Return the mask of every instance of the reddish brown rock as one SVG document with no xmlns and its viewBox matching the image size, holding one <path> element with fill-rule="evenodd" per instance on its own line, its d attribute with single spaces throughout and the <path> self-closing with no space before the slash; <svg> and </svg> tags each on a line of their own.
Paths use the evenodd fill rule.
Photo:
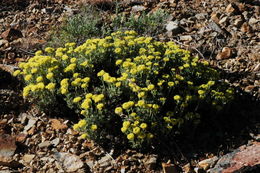
<svg viewBox="0 0 260 173">
<path fill-rule="evenodd" d="M 241 26 L 241 31 L 245 33 L 250 33 L 251 31 L 251 29 L 250 24 L 249 26 L 246 22 L 242 24 L 244 25 Z"/>
<path fill-rule="evenodd" d="M 1 37 L 6 40 L 11 41 L 15 40 L 19 38 L 22 38 L 23 36 L 23 35 L 21 31 L 16 29 L 11 28 L 9 29 L 8 29 L 1 34 Z"/>
<path fill-rule="evenodd" d="M 27 137 L 27 134 L 23 133 L 21 133 L 16 136 L 16 141 L 19 142 L 23 143 Z"/>
<path fill-rule="evenodd" d="M 195 173 L 195 172 L 190 163 L 187 164 L 182 167 L 183 172 L 186 173 Z"/>
<path fill-rule="evenodd" d="M 60 121 L 61 120 L 55 119 L 51 119 L 50 122 L 51 120 L 51 125 L 54 130 L 58 130 L 67 129 L 68 127 L 68 126 Z"/>
<path fill-rule="evenodd" d="M 211 18 L 215 23 L 219 23 L 220 17 L 221 16 L 220 13 L 213 13 L 211 14 Z"/>
<path fill-rule="evenodd" d="M 227 12 L 225 13 L 233 14 L 237 13 L 239 10 L 239 9 L 236 4 L 232 3 L 230 3 L 227 7 L 225 11 Z"/>
<path fill-rule="evenodd" d="M 5 134 L 1 134 L 0 137 L 0 165 L 6 165 L 12 162 L 13 161 L 12 157 L 14 154 L 16 149 L 15 138 L 9 135 Z"/>
<path fill-rule="evenodd" d="M 162 163 L 163 171 L 163 173 L 178 173 L 178 172 L 174 165 L 169 163 Z"/>
<path fill-rule="evenodd" d="M 245 91 L 247 92 L 251 92 L 257 87 L 253 85 L 248 85 L 250 86 L 245 87 Z"/>
<path fill-rule="evenodd" d="M 218 53 L 218 55 L 216 57 L 217 60 L 220 60 L 230 58 L 232 55 L 232 49 L 227 47 L 224 47 L 220 53 Z"/>
<path fill-rule="evenodd" d="M 260 163 L 260 142 L 256 142 L 249 146 L 243 146 L 231 153 L 229 153 L 224 156 L 218 161 L 216 165 L 213 169 L 209 170 L 209 172 L 213 172 L 213 173 L 217 172 L 226 173 L 237 172 L 241 172 L 243 169 L 243 172 L 249 170 L 253 171 L 256 170 Z"/>
<path fill-rule="evenodd" d="M 198 164 L 199 168 L 202 168 L 203 170 L 207 170 L 215 165 L 218 160 L 218 157 L 216 156 L 214 157 L 200 161 Z"/>
</svg>

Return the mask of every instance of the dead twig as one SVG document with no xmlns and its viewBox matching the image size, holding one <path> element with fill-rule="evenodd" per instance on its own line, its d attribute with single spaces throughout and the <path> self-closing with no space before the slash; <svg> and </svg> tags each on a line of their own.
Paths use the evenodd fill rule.
<svg viewBox="0 0 260 173">
<path fill-rule="evenodd" d="M 195 47 L 191 47 L 188 45 L 186 45 L 182 43 L 177 40 L 172 40 L 175 42 L 181 45 L 182 46 L 193 49 L 194 50 L 204 59 L 206 59 L 202 53 L 196 48 Z"/>
<path fill-rule="evenodd" d="M 36 55 L 33 53 L 28 51 L 21 48 L 19 48 L 17 49 L 27 54 L 32 55 Z"/>
</svg>

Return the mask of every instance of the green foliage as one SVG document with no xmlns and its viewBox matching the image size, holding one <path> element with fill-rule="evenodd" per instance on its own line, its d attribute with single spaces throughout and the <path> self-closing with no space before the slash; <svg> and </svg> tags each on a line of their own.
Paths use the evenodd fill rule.
<svg viewBox="0 0 260 173">
<path fill-rule="evenodd" d="M 155 12 L 147 14 L 145 12 L 140 15 L 142 16 L 136 17 L 134 13 L 129 16 L 127 16 L 123 14 L 118 14 L 112 21 L 112 27 L 115 31 L 118 30 L 134 30 L 145 35 L 153 36 L 158 34 L 164 32 L 165 28 L 165 24 L 167 19 L 169 16 L 165 11 L 161 10 L 159 10 L 155 11 Z"/>
<path fill-rule="evenodd" d="M 153 40 L 151 37 L 138 37 L 136 32 L 132 31 L 127 31 L 123 32 L 116 32 L 102 39 L 89 39 L 83 44 L 77 47 L 75 43 L 67 43 L 64 48 L 46 48 L 44 53 L 41 51 L 36 52 L 36 55 L 27 62 L 19 65 L 22 71 L 16 71 L 13 75 L 22 75 L 25 81 L 26 85 L 23 91 L 23 96 L 31 98 L 41 103 L 41 107 L 45 105 L 49 106 L 56 102 L 58 98 L 62 98 L 67 104 L 72 109 L 77 113 L 82 115 L 84 118 L 74 125 L 74 129 L 82 132 L 82 137 L 92 139 L 99 142 L 117 137 L 122 137 L 128 140 L 133 147 L 141 147 L 150 143 L 154 140 L 166 135 L 173 133 L 186 122 L 196 121 L 200 119 L 200 111 L 205 108 L 219 109 L 232 99 L 233 91 L 220 81 L 218 72 L 208 66 L 208 61 L 201 61 L 196 57 L 191 57 L 189 51 L 181 49 L 171 41 L 165 43 Z"/>
<path fill-rule="evenodd" d="M 72 42 L 81 43 L 85 40 L 89 38 L 98 36 L 99 37 L 105 35 L 106 30 L 102 28 L 105 26 L 102 23 L 102 18 L 101 13 L 97 9 L 92 6 L 85 6 L 81 12 L 81 13 L 75 15 L 67 18 L 64 22 L 63 26 L 59 29 L 58 29 L 57 33 L 53 34 L 53 36 L 50 41 L 49 46 L 51 46 L 58 47 L 63 45 L 68 42 Z"/>
<path fill-rule="evenodd" d="M 164 25 L 168 15 L 165 11 L 161 10 L 156 10 L 158 11 L 149 14 L 143 13 L 140 17 L 136 18 L 133 13 L 129 16 L 121 14 L 115 14 L 115 16 L 108 19 L 104 19 L 102 11 L 97 9 L 92 6 L 88 6 L 83 8 L 82 12 L 68 18 L 64 21 L 64 25 L 55 33 L 55 31 L 52 35 L 51 40 L 48 44 L 48 46 L 55 47 L 59 47 L 69 42 L 74 42 L 78 44 L 82 44 L 84 40 L 95 37 L 103 37 L 110 34 L 115 31 L 120 30 L 134 30 L 145 35 L 153 36 L 160 33 L 164 32 Z"/>
</svg>

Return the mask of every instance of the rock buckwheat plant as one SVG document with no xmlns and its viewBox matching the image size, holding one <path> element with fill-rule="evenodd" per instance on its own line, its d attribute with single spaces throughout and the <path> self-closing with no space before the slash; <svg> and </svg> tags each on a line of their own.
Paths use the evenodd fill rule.
<svg viewBox="0 0 260 173">
<path fill-rule="evenodd" d="M 16 71 L 13 75 L 21 75 L 25 81 L 26 86 L 24 87 L 23 96 L 37 100 L 40 105 L 52 105 L 59 97 L 66 102 L 68 107 L 74 110 L 84 118 L 74 125 L 74 129 L 82 132 L 82 137 L 100 141 L 122 136 L 130 142 L 133 147 L 140 147 L 151 143 L 154 139 L 158 138 L 162 135 L 170 134 L 187 121 L 199 120 L 200 116 L 200 111 L 203 107 L 207 108 L 210 107 L 218 109 L 231 100 L 233 95 L 233 90 L 220 80 L 218 72 L 208 66 L 208 61 L 201 61 L 196 57 L 191 57 L 189 52 L 180 48 L 172 42 L 162 42 L 156 41 L 149 37 L 138 37 L 136 31 L 130 31 L 120 32 L 118 31 L 102 39 L 89 39 L 83 44 L 77 47 L 75 43 L 68 43 L 63 47 L 55 49 L 50 47 L 45 48 L 45 52 L 39 51 L 36 52 L 35 56 L 25 63 L 20 63 L 21 71 Z"/>
</svg>

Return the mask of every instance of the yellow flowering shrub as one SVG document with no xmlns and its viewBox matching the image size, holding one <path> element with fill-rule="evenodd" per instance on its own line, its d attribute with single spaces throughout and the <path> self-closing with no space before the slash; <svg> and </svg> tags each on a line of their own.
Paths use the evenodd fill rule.
<svg viewBox="0 0 260 173">
<path fill-rule="evenodd" d="M 111 33 L 111 35 L 101 39 L 89 39 L 83 44 L 78 46 L 74 43 L 68 43 L 64 46 L 56 49 L 47 47 L 44 52 L 38 51 L 35 56 L 25 63 L 20 63 L 21 70 L 13 74 L 23 76 L 26 85 L 23 91 L 23 96 L 31 98 L 44 105 L 48 106 L 60 100 L 65 101 L 68 107 L 77 113 L 82 115 L 83 119 L 74 125 L 74 129 L 82 132 L 82 137 L 93 139 L 97 141 L 111 140 L 118 136 L 128 140 L 135 147 L 139 147 L 151 143 L 154 139 L 158 138 L 162 135 L 170 134 L 175 131 L 186 122 L 200 119 L 200 113 L 210 108 L 218 110 L 232 99 L 233 95 L 233 90 L 220 80 L 218 72 L 214 69 L 208 66 L 208 62 L 200 60 L 196 57 L 191 57 L 189 52 L 180 48 L 172 42 L 161 42 L 153 40 L 151 37 L 138 37 L 136 32 L 132 31 Z"/>
</svg>

